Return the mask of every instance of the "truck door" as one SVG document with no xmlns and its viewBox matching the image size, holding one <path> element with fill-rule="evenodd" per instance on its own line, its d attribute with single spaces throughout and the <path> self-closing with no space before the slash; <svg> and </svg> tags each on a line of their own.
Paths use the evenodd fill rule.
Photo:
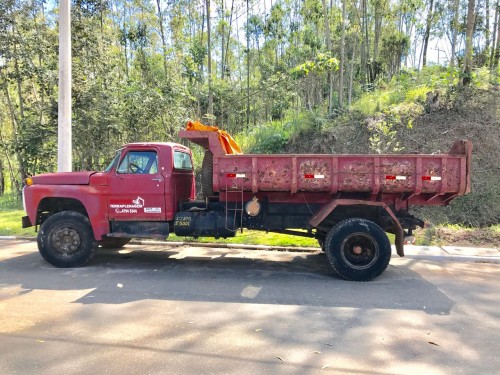
<svg viewBox="0 0 500 375">
<path fill-rule="evenodd" d="M 165 221 L 165 198 L 164 193 L 165 183 L 165 179 L 158 166 L 158 149 L 149 147 L 148 148 L 128 149 L 121 159 L 116 169 L 110 173 L 108 185 L 108 212 L 110 220 L 123 221 Z"/>
<path fill-rule="evenodd" d="M 187 148 L 177 145 L 173 149 L 171 161 L 170 159 L 171 170 L 168 171 L 168 181 L 165 187 L 166 204 L 167 212 L 166 211 L 167 220 L 172 220 L 174 217 L 180 202 L 195 198 L 194 171 L 190 152 Z"/>
</svg>

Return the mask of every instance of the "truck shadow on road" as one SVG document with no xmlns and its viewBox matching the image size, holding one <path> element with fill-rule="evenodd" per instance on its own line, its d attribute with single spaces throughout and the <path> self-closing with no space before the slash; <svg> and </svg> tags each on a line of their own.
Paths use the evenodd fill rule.
<svg viewBox="0 0 500 375">
<path fill-rule="evenodd" d="M 287 253 L 263 251 L 245 251 L 226 249 L 147 248 L 143 246 L 128 246 L 121 251 L 100 250 L 88 265 L 82 268 L 60 269 L 50 266 L 35 252 L 0 262 L 0 285 L 20 284 L 24 294 L 36 289 L 55 290 L 91 290 L 72 302 L 84 304 L 120 304 L 147 299 L 239 303 L 382 309 L 420 310 L 430 314 L 448 315 L 455 303 L 434 285 L 404 264 L 392 265 L 376 280 L 369 282 L 348 282 L 335 277 L 324 254 L 318 253 Z"/>
</svg>

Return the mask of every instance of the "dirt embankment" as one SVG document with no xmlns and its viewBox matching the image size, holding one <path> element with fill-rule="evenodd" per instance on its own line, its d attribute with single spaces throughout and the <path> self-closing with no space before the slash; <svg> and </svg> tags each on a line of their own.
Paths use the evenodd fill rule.
<svg viewBox="0 0 500 375">
<path fill-rule="evenodd" d="M 470 139 L 473 143 L 472 178 L 472 192 L 465 196 L 457 198 L 448 207 L 422 208 L 414 210 L 415 214 L 434 224 L 454 223 L 474 227 L 484 227 L 500 223 L 500 91 L 493 89 L 481 89 L 473 88 L 441 94 L 440 105 L 430 111 L 425 109 L 425 103 L 402 104 L 368 118 L 359 113 L 351 112 L 338 117 L 314 131 L 299 134 L 290 141 L 288 148 L 289 152 L 348 153 L 365 153 L 376 152 L 373 148 L 373 122 L 382 120 L 394 132 L 393 141 L 398 143 L 401 153 L 447 153 L 455 141 L 461 139 Z"/>
<path fill-rule="evenodd" d="M 417 230 L 415 233 L 418 245 L 440 245 L 474 247 L 483 247 L 500 248 L 500 231 L 493 228 L 457 228 L 435 227 L 433 228 L 426 228 L 422 230 Z"/>
</svg>

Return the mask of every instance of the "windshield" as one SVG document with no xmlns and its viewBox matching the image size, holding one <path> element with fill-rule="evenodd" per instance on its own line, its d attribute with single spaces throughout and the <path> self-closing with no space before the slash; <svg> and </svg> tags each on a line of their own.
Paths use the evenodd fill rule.
<svg viewBox="0 0 500 375">
<path fill-rule="evenodd" d="M 109 172 L 117 162 L 121 154 L 122 149 L 118 149 L 120 150 L 115 151 L 115 155 L 114 157 L 108 166 L 104 171 L 105 172 Z"/>
</svg>

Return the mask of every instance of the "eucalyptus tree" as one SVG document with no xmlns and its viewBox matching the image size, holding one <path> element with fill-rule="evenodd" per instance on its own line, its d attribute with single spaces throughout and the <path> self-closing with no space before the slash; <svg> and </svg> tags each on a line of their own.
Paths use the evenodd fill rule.
<svg viewBox="0 0 500 375">
<path fill-rule="evenodd" d="M 434 0 L 427 0 L 429 1 L 427 11 L 426 23 L 425 32 L 423 40 L 422 55 L 422 65 L 424 68 L 427 64 L 427 57 L 428 45 L 431 32 L 431 28 L 433 24 L 434 14 Z"/>
<path fill-rule="evenodd" d="M 465 53 L 463 66 L 462 71 L 462 78 L 461 82 L 464 86 L 470 84 L 472 78 L 473 54 L 473 34 L 476 14 L 475 11 L 475 0 L 468 0 L 467 14 L 466 29 L 466 36 Z"/>
</svg>

